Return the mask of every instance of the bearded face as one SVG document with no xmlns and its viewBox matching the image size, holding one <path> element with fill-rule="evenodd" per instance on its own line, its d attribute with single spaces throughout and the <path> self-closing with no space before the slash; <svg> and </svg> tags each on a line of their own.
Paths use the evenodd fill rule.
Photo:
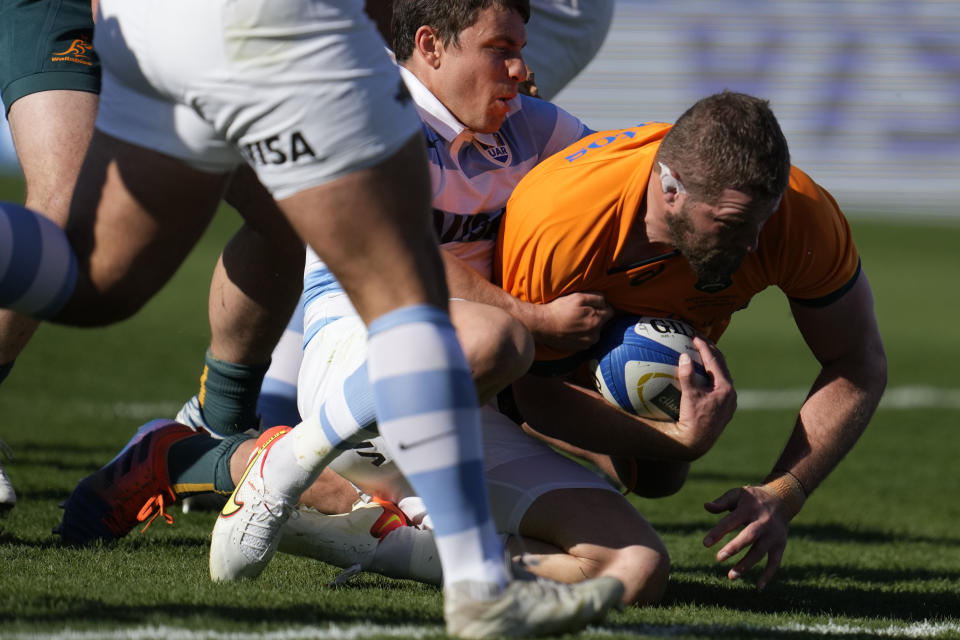
<svg viewBox="0 0 960 640">
<path fill-rule="evenodd" d="M 728 283 L 746 256 L 747 248 L 726 241 L 722 234 L 715 229 L 698 229 L 695 220 L 694 204 L 688 199 L 683 202 L 679 213 L 667 217 L 667 224 L 672 244 L 686 259 L 693 269 L 700 283 Z"/>
</svg>

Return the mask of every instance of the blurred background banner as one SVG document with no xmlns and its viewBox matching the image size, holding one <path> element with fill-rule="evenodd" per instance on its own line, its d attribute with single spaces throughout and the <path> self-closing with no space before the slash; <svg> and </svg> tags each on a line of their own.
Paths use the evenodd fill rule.
<svg viewBox="0 0 960 640">
<path fill-rule="evenodd" d="M 844 209 L 903 215 L 960 216 L 960 1 L 881 0 L 782 1 L 750 0 L 676 0 L 664 2 L 618 0 L 614 25 L 599 55 L 577 81 L 556 97 L 557 102 L 595 128 L 619 128 L 647 120 L 673 121 L 698 98 L 727 88 L 769 98 L 790 143 L 793 161 L 835 195 Z"/>
<path fill-rule="evenodd" d="M 793 160 L 836 196 L 845 211 L 917 217 L 960 215 L 960 1 L 838 0 L 827 1 L 707 0 L 618 0 L 613 27 L 599 55 L 581 76 L 556 97 L 556 102 L 597 129 L 628 127 L 649 120 L 673 121 L 696 99 L 726 88 L 769 98 L 790 142 Z M 0 170 L 15 173 L 17 169 L 5 125 L 0 134 Z"/>
</svg>

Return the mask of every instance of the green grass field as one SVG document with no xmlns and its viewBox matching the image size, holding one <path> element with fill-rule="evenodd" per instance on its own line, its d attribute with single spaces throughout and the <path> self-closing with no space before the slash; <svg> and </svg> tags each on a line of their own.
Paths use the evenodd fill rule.
<svg viewBox="0 0 960 640">
<path fill-rule="evenodd" d="M 817 370 L 793 325 L 780 293 L 762 294 L 737 317 L 721 344 L 732 367 L 743 406 L 715 448 L 695 465 L 685 489 L 668 499 L 635 503 L 662 534 L 674 560 L 672 578 L 662 605 L 614 613 L 603 626 L 584 631 L 582 638 L 671 637 L 787 638 L 960 637 L 960 475 L 956 472 L 960 443 L 960 392 L 958 382 L 960 343 L 954 331 L 960 307 L 955 279 L 960 275 L 960 223 L 909 224 L 854 219 L 853 226 L 874 291 L 890 362 L 890 393 L 861 442 L 795 519 L 785 559 L 775 581 L 761 593 L 747 580 L 731 584 L 700 541 L 715 519 L 701 505 L 729 488 L 763 478 L 787 436 L 797 407 L 774 392 L 802 393 Z M 112 457 L 138 425 L 153 417 L 170 417 L 195 390 L 207 341 L 206 288 L 219 247 L 239 221 L 235 214 L 224 210 L 174 281 L 135 319 L 100 331 L 43 326 L 0 391 L 1 434 L 17 455 L 5 465 L 21 501 L 0 527 L 0 638 L 179 638 L 190 639 L 442 637 L 441 597 L 437 589 L 363 574 L 339 589 L 326 586 L 338 570 L 312 561 L 279 555 L 258 582 L 214 586 L 207 577 L 207 542 L 214 515 L 174 511 L 174 527 L 156 521 L 146 533 L 135 532 L 114 546 L 82 550 L 61 548 L 50 530 L 59 520 L 58 506 L 79 480 Z M 20 183 L 0 180 L 0 200 L 20 200 Z"/>
</svg>

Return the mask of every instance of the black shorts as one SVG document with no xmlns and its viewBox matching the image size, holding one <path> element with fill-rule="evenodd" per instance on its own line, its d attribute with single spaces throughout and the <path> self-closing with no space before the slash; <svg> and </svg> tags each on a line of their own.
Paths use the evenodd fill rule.
<svg viewBox="0 0 960 640">
<path fill-rule="evenodd" d="M 100 65 L 98 57 L 92 48 L 93 25 L 90 0 L 0 0 L 0 95 L 7 113 L 14 101 L 29 94 L 52 90 L 74 90 L 100 93 Z"/>
</svg>

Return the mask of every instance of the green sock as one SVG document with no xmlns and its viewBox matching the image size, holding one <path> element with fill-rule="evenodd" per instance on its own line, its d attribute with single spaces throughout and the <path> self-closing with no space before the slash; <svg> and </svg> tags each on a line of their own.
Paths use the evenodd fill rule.
<svg viewBox="0 0 960 640">
<path fill-rule="evenodd" d="M 198 435 L 175 442 L 170 448 L 167 462 L 171 485 L 177 497 L 182 498 L 193 494 L 214 492 L 228 494 L 233 491 L 234 485 L 230 472 L 230 460 L 239 445 L 253 437 L 246 434 L 237 434 L 221 440 L 212 438 L 199 432 Z"/>
<path fill-rule="evenodd" d="M 200 406 L 206 426 L 219 435 L 227 435 L 259 428 L 259 418 L 256 411 L 263 378 L 269 366 L 269 362 L 261 365 L 242 365 L 216 359 L 207 350 L 199 395 Z"/>
</svg>

